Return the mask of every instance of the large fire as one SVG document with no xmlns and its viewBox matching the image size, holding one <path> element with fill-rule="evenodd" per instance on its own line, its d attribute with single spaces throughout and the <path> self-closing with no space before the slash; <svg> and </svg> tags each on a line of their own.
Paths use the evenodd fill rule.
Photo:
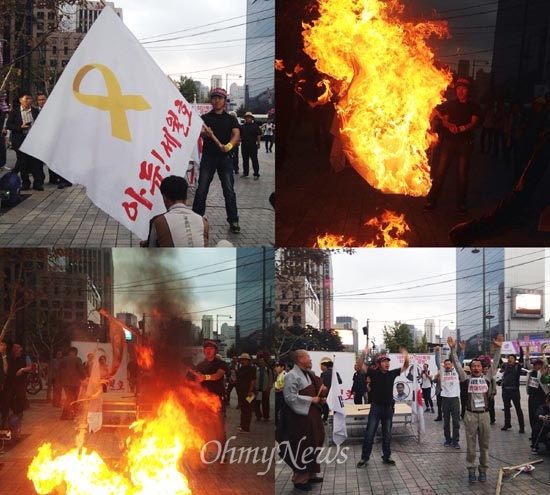
<svg viewBox="0 0 550 495">
<path fill-rule="evenodd" d="M 429 118 L 432 111 L 442 100 L 442 94 L 451 81 L 451 73 L 434 67 L 434 55 L 425 42 L 432 34 L 440 37 L 448 35 L 446 24 L 440 21 L 414 23 L 403 20 L 403 6 L 396 0 L 318 0 L 319 18 L 303 28 L 304 51 L 314 61 L 317 70 L 328 77 L 321 83 L 325 90 L 322 97 L 325 102 L 329 93 L 334 94 L 340 137 L 345 155 L 356 170 L 370 185 L 385 193 L 394 193 L 425 197 L 431 184 L 426 150 L 435 143 L 436 137 L 430 130 Z"/>
<path fill-rule="evenodd" d="M 201 452 L 216 426 L 220 405 L 200 387 L 195 390 L 189 390 L 185 395 L 186 404 L 194 409 L 193 422 L 174 392 L 169 394 L 152 417 L 140 419 L 131 426 L 126 443 L 126 450 L 122 459 L 116 459 L 116 466 L 109 466 L 98 453 L 76 448 L 60 455 L 56 455 L 50 443 L 43 444 L 29 467 L 27 474 L 38 494 L 48 494 L 57 490 L 68 495 L 148 495 L 155 494 L 182 495 L 192 493 L 188 479 L 183 472 L 183 460 L 187 467 L 197 468 L 201 461 Z M 201 433 L 209 430 L 208 434 Z"/>
<path fill-rule="evenodd" d="M 313 247 L 325 248 L 338 247 L 408 247 L 408 242 L 401 237 L 411 229 L 405 220 L 404 214 L 399 215 L 393 212 L 385 210 L 379 217 L 373 218 L 365 223 L 365 226 L 376 228 L 373 241 L 357 246 L 357 241 L 353 238 L 346 239 L 343 235 L 325 234 L 325 236 L 318 236 L 317 241 Z"/>
</svg>

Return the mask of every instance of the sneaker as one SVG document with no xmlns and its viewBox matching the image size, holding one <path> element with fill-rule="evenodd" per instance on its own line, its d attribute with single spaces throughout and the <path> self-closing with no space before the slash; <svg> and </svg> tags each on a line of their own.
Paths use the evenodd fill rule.
<svg viewBox="0 0 550 495">
<path fill-rule="evenodd" d="M 437 417 L 433 420 L 436 421 L 442 421 L 442 418 L 441 417 Z"/>
<path fill-rule="evenodd" d="M 250 431 L 248 430 L 246 430 L 241 427 L 237 427 L 237 431 L 240 433 L 250 433 Z"/>
<path fill-rule="evenodd" d="M 478 481 L 481 482 L 486 482 L 487 480 L 487 474 L 484 472 L 480 472 L 479 474 Z"/>
<path fill-rule="evenodd" d="M 459 443 L 460 442 L 457 441 L 453 442 L 452 446 L 456 449 L 460 449 L 461 448 Z"/>
<path fill-rule="evenodd" d="M 383 463 L 389 465 L 394 465 L 396 464 L 394 460 L 390 457 L 386 457 L 382 456 Z"/>
<path fill-rule="evenodd" d="M 501 430 L 501 431 L 505 431 L 512 428 L 510 427 L 512 426 L 508 426 L 506 425 L 502 427 Z"/>
<path fill-rule="evenodd" d="M 430 408 L 426 408 L 424 411 L 425 413 L 429 413 L 430 412 Z"/>
<path fill-rule="evenodd" d="M 539 453 L 539 452 L 538 448 L 532 448 L 531 450 L 531 454 L 536 455 L 540 454 Z"/>
<path fill-rule="evenodd" d="M 433 407 L 431 409 L 431 413 L 435 413 L 435 411 Z"/>
<path fill-rule="evenodd" d="M 446 440 L 443 445 L 443 446 L 447 447 L 452 445 L 452 444 L 451 440 Z"/>
<path fill-rule="evenodd" d="M 360 459 L 360 461 L 356 464 L 357 468 L 359 468 L 363 467 L 367 464 L 368 460 L 369 459 Z"/>
<path fill-rule="evenodd" d="M 241 232 L 240 227 L 238 222 L 231 222 L 230 225 L 230 231 L 236 234 Z"/>
<path fill-rule="evenodd" d="M 472 483 L 476 481 L 476 474 L 474 470 L 470 470 L 468 476 L 468 480 L 471 484 Z"/>
</svg>

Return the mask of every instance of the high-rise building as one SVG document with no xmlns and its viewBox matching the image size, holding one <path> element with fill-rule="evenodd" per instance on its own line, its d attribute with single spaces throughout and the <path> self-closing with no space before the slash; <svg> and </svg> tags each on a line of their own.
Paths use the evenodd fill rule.
<svg viewBox="0 0 550 495">
<path fill-rule="evenodd" d="M 122 9 L 115 7 L 114 2 L 86 1 L 81 5 L 75 7 L 75 31 L 78 32 L 87 33 L 92 25 L 107 5 L 113 8 L 118 16 L 122 19 L 123 16 Z"/>
<path fill-rule="evenodd" d="M 224 86 L 223 80 L 223 76 L 221 75 L 216 74 L 211 76 L 211 80 L 210 85 L 212 89 L 216 88 L 220 88 Z"/>
<path fill-rule="evenodd" d="M 270 348 L 274 332 L 274 302 L 275 296 L 274 273 L 274 248 L 238 248 L 236 256 L 236 273 L 235 338 L 237 348 L 241 351 L 255 353 L 259 350 Z"/>
<path fill-rule="evenodd" d="M 203 315 L 202 320 L 201 326 L 204 339 L 210 339 L 214 338 L 214 331 L 215 333 L 214 327 L 213 316 L 211 315 Z"/>
<path fill-rule="evenodd" d="M 426 319 L 424 323 L 424 330 L 426 337 L 427 342 L 430 343 L 435 343 L 435 321 L 432 319 Z"/>
<path fill-rule="evenodd" d="M 277 304 L 279 324 L 283 327 L 299 326 L 304 327 L 311 324 L 314 328 L 327 329 L 333 327 L 332 274 L 332 266 L 329 252 L 319 249 L 298 250 L 288 249 L 278 249 L 276 262 L 279 268 L 279 276 L 277 286 Z"/>
<path fill-rule="evenodd" d="M 456 327 L 457 339 L 467 341 L 467 357 L 489 351 L 493 340 L 499 334 L 503 334 L 506 340 L 514 341 L 519 338 L 540 338 L 544 336 L 545 326 L 543 301 L 545 284 L 544 251 L 538 249 L 516 248 L 483 248 L 481 249 L 457 249 L 456 258 L 457 281 L 456 285 L 457 317 Z"/>
<path fill-rule="evenodd" d="M 499 0 L 497 13 L 494 43 L 492 67 L 495 87 L 498 96 L 510 99 L 514 98 L 526 103 L 538 95 L 542 95 L 550 90 L 550 38 L 549 34 L 550 2 L 542 0 L 538 1 L 526 0 Z"/>
<path fill-rule="evenodd" d="M 341 337 L 345 349 L 357 353 L 359 348 L 358 333 L 358 321 L 356 318 L 349 316 L 336 316 L 336 322 L 335 329 Z"/>
<path fill-rule="evenodd" d="M 275 0 L 266 0 L 262 1 L 252 0 L 247 0 L 246 58 L 245 63 L 245 106 L 247 110 L 260 114 L 266 114 L 275 105 L 274 98 L 275 94 L 274 89 L 275 30 Z"/>
</svg>

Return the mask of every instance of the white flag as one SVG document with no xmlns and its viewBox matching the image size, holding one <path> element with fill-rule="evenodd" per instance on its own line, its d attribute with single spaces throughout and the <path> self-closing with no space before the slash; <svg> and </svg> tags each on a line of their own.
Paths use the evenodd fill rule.
<svg viewBox="0 0 550 495">
<path fill-rule="evenodd" d="M 340 393 L 339 384 L 335 365 L 332 371 L 332 376 L 331 387 L 327 399 L 327 404 L 329 408 L 333 413 L 333 442 L 337 445 L 341 445 L 347 437 L 346 417 L 343 399 Z"/>
<path fill-rule="evenodd" d="M 93 25 L 70 60 L 23 144 L 23 151 L 40 159 L 56 172 L 71 182 L 84 185 L 92 202 L 142 239 L 147 237 L 150 217 L 165 211 L 159 186 L 163 178 L 169 175 L 185 176 L 190 155 L 197 142 L 203 121 L 123 23 L 109 5 L 103 11 Z"/>
<path fill-rule="evenodd" d="M 413 399 L 411 404 L 412 414 L 412 424 L 415 425 L 419 433 L 424 433 L 425 431 L 424 411 L 423 406 L 422 391 L 419 385 L 418 372 L 419 366 L 416 359 L 416 356 L 413 356 L 412 360 L 413 368 Z"/>
</svg>

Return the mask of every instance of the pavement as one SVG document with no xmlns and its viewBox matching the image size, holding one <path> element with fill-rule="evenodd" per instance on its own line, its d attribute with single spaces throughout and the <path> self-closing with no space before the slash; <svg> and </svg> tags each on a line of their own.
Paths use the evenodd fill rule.
<svg viewBox="0 0 550 495">
<path fill-rule="evenodd" d="M 234 392 L 232 406 L 227 410 L 226 431 L 229 447 L 235 447 L 234 462 L 224 464 L 214 463 L 185 472 L 194 495 L 238 495 L 243 493 L 258 494 L 273 493 L 274 479 L 274 467 L 266 462 L 237 462 L 241 448 L 256 447 L 270 453 L 274 445 L 274 423 L 253 420 L 250 434 L 238 434 L 237 429 L 239 422 L 239 411 L 235 408 L 237 400 Z M 66 452 L 75 445 L 75 427 L 73 421 L 60 421 L 60 408 L 54 408 L 46 399 L 44 390 L 35 396 L 30 396 L 31 408 L 24 413 L 21 439 L 5 442 L 4 448 L 0 450 L 0 494 L 5 495 L 33 495 L 37 493 L 25 474 L 39 447 L 46 442 L 50 442 L 59 455 Z M 127 429 L 123 428 L 102 428 L 99 432 L 88 435 L 85 445 L 88 451 L 96 451 L 109 466 L 119 462 L 123 454 Z M 111 392 L 104 394 L 105 400 L 122 400 L 120 395 Z M 257 460 L 261 457 L 263 452 L 258 449 Z M 244 453 L 242 459 L 247 459 Z M 162 495 L 171 495 L 166 492 Z"/>
<path fill-rule="evenodd" d="M 512 430 L 500 431 L 504 423 L 500 387 L 496 401 L 496 422 L 491 429 L 488 482 L 467 483 L 466 444 L 463 425 L 461 425 L 461 450 L 443 446 L 443 423 L 434 421 L 436 414 L 424 413 L 426 429 L 419 442 L 413 437 L 393 437 L 392 442 L 392 457 L 396 462 L 395 467 L 382 464 L 380 438 L 375 442 L 370 461 L 365 467 L 357 469 L 356 465 L 361 457 L 361 439 L 347 439 L 339 448 L 348 447 L 346 461 L 341 451 L 337 456 L 335 445 L 331 447 L 330 458 L 345 462 L 322 463 L 320 476 L 324 478 L 323 483 L 315 485 L 310 495 L 357 495 L 361 494 L 378 495 L 484 495 L 495 494 L 499 469 L 508 466 L 513 466 L 543 458 L 541 463 L 534 464 L 535 470 L 530 474 L 521 473 L 511 481 L 508 475 L 502 485 L 501 495 L 524 493 L 550 493 L 550 455 L 541 447 L 541 455 L 531 455 L 529 443 L 530 429 L 528 424 L 526 395 L 522 389 L 522 407 L 527 423 L 525 434 L 518 434 L 517 418 L 512 408 Z M 275 474 L 275 495 L 295 495 L 300 492 L 294 488 L 291 479 L 292 472 L 286 464 L 277 464 Z M 327 439 L 324 446 L 328 448 Z"/>
<path fill-rule="evenodd" d="M 85 188 L 79 184 L 62 190 L 46 183 L 44 191 L 25 191 L 26 199 L 9 210 L 0 209 L 0 247 L 43 247 L 82 248 L 139 247 L 140 239 L 111 217 L 93 205 L 86 195 Z M 264 147 L 259 151 L 260 179 L 235 177 L 235 187 L 240 220 L 241 234 L 234 234 L 229 231 L 225 210 L 223 194 L 219 180 L 216 176 L 212 182 L 208 196 L 206 212 L 210 227 L 210 246 L 216 246 L 219 241 L 228 240 L 234 247 L 258 247 L 273 246 L 275 241 L 274 229 L 275 213 L 268 200 L 270 195 L 275 189 L 275 153 L 265 153 Z M 13 169 L 15 162 L 15 151 L 8 150 L 7 166 Z M 188 204 L 192 204 L 195 191 L 190 188 Z"/>
<path fill-rule="evenodd" d="M 320 125 L 313 116 L 305 115 L 289 129 L 286 144 L 280 143 L 277 167 L 277 206 L 276 239 L 277 245 L 288 247 L 314 247 L 318 236 L 329 234 L 341 236 L 354 247 L 360 247 L 374 240 L 376 229 L 364 225 L 372 218 L 379 217 L 384 210 L 390 210 L 405 215 L 405 220 L 411 229 L 402 236 L 410 247 L 453 247 L 448 234 L 450 229 L 459 223 L 476 218 L 495 207 L 513 187 L 512 168 L 505 158 L 480 153 L 478 144 L 473 154 L 469 177 L 468 205 L 469 209 L 466 215 L 456 212 L 456 192 L 454 167 L 450 168 L 437 207 L 430 211 L 424 211 L 425 198 L 417 198 L 396 194 L 384 194 L 374 189 L 350 166 L 337 174 L 331 171 L 329 159 L 329 139 L 315 139 Z M 550 245 L 550 230 L 540 230 L 538 215 L 517 223 L 512 223 L 503 230 L 489 237 L 475 241 L 474 245 L 492 247 L 530 247 Z M 542 184 L 538 191 L 540 195 L 546 194 L 547 187 Z"/>
</svg>

